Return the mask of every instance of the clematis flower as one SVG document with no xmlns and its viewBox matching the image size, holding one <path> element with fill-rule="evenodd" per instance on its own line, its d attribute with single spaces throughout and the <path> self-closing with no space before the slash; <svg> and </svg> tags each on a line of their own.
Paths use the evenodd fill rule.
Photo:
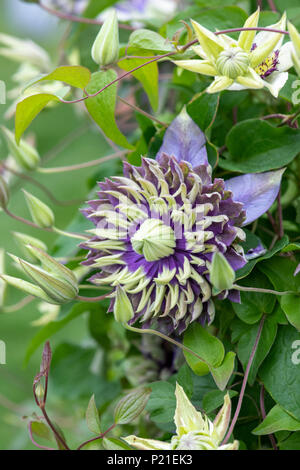
<svg viewBox="0 0 300 470">
<path fill-rule="evenodd" d="M 228 393 L 224 398 L 224 404 L 220 411 L 213 422 L 196 410 L 189 400 L 181 386 L 177 382 L 175 391 L 176 399 L 176 409 L 174 419 L 176 427 L 176 435 L 172 437 L 170 444 L 163 441 L 148 439 L 144 439 L 134 436 L 122 437 L 128 444 L 140 450 L 238 450 L 239 445 L 238 441 L 224 445 L 221 444 L 229 425 L 231 412 L 231 402 Z"/>
<path fill-rule="evenodd" d="M 273 96 L 278 97 L 279 92 L 288 79 L 287 70 L 291 68 L 293 64 L 291 54 L 293 43 L 289 42 L 283 45 L 284 34 L 265 31 L 258 32 L 252 31 L 242 31 L 237 41 L 226 35 L 216 35 L 195 21 L 191 20 L 192 24 L 200 45 L 193 48 L 195 52 L 201 59 L 173 61 L 176 65 L 182 68 L 202 74 L 215 77 L 214 81 L 207 89 L 207 93 L 213 93 L 228 89 L 233 90 L 268 88 Z M 250 16 L 244 24 L 244 28 L 257 27 L 259 19 L 259 8 L 254 14 Z M 269 26 L 270 29 L 286 30 L 286 14 L 284 14 L 278 23 Z"/>
<path fill-rule="evenodd" d="M 124 176 L 112 178 L 100 183 L 98 198 L 89 202 L 89 207 L 82 212 L 97 226 L 90 231 L 94 237 L 81 245 L 90 251 L 84 264 L 96 271 L 91 280 L 94 284 L 112 286 L 110 309 L 118 319 L 126 316 L 126 321 L 133 325 L 137 320 L 148 325 L 157 322 L 170 331 L 176 329 L 181 334 L 193 320 L 203 324 L 212 322 L 215 314 L 212 285 L 209 272 L 214 252 L 220 252 L 235 272 L 247 263 L 240 242 L 245 239 L 245 234 L 241 227 L 253 221 L 267 211 L 274 201 L 278 193 L 283 170 L 259 174 L 249 174 L 236 177 L 226 181 L 220 178 L 212 179 L 212 171 L 208 162 L 204 134 L 184 110 L 166 130 L 163 143 L 155 159 L 142 158 L 142 167 L 136 167 L 124 162 Z M 218 297 L 239 302 L 239 292 L 225 289 Z"/>
</svg>

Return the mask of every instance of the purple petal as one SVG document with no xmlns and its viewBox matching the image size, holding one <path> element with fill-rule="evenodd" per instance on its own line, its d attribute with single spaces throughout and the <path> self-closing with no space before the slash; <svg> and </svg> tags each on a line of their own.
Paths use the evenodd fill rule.
<svg viewBox="0 0 300 470">
<path fill-rule="evenodd" d="M 294 273 L 294 277 L 295 276 L 300 273 L 300 264 L 299 264 L 296 269 Z"/>
<path fill-rule="evenodd" d="M 203 132 L 195 123 L 188 114 L 185 107 L 170 125 L 167 130 L 164 137 L 163 143 L 156 157 L 158 160 L 162 155 L 164 153 L 170 156 L 174 156 L 179 161 L 183 160 L 189 163 L 194 167 L 201 165 L 208 165 L 207 151 L 205 146 L 206 142 L 206 138 Z"/>
<path fill-rule="evenodd" d="M 246 219 L 243 224 L 243 226 L 251 223 L 267 211 L 271 206 L 275 200 L 278 194 L 281 182 L 281 179 L 285 169 L 257 174 L 247 174 L 229 179 L 225 183 L 226 189 L 232 191 L 234 201 L 243 203 L 246 211 Z"/>
</svg>

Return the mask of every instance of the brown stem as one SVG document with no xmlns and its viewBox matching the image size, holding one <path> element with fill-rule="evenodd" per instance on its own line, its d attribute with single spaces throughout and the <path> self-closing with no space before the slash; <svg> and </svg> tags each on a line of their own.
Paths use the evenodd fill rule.
<svg viewBox="0 0 300 470">
<path fill-rule="evenodd" d="M 48 174 L 65 172 L 78 170 L 94 166 L 116 158 L 120 158 L 124 156 L 129 152 L 127 151 L 119 151 L 114 154 L 108 155 L 99 159 L 74 165 L 58 167 L 50 168 L 40 168 L 37 170 L 41 173 L 46 173 Z"/>
<path fill-rule="evenodd" d="M 97 440 L 101 439 L 106 436 L 109 432 L 115 428 L 116 424 L 115 422 L 114 424 L 110 426 L 107 430 L 100 435 L 94 438 L 92 438 L 82 443 L 76 450 L 80 450 L 86 445 Z"/>
<path fill-rule="evenodd" d="M 17 171 L 9 167 L 4 163 L 2 163 L 1 166 L 11 173 L 18 177 L 19 178 L 27 181 L 30 182 L 41 189 L 49 198 L 54 204 L 62 206 L 76 205 L 81 203 L 84 201 L 80 200 L 62 201 L 57 200 L 50 190 L 41 183 L 30 176 L 23 173 Z"/>
<path fill-rule="evenodd" d="M 268 0 L 268 3 L 271 10 L 272 11 L 276 13 L 277 13 L 277 9 L 275 4 L 274 1 L 275 0 Z"/>
<path fill-rule="evenodd" d="M 53 451 L 57 449 L 53 448 L 52 448 L 38 444 L 34 439 L 33 437 L 32 426 L 32 422 L 29 422 L 28 425 L 28 429 L 31 442 L 38 448 L 44 450 L 49 450 Z"/>
<path fill-rule="evenodd" d="M 154 116 L 148 113 L 142 109 L 118 96 L 118 99 L 123 103 L 131 108 L 137 112 L 145 116 L 149 119 L 156 122 L 165 128 L 169 125 L 161 121 Z"/>
<path fill-rule="evenodd" d="M 265 410 L 264 399 L 265 392 L 264 385 L 262 385 L 260 392 L 260 407 L 261 413 L 263 420 L 266 418 L 266 414 Z M 278 450 L 278 449 L 275 438 L 273 434 L 268 434 L 271 444 L 274 450 Z"/>
<path fill-rule="evenodd" d="M 80 17 L 66 13 L 61 12 L 50 8 L 45 5 L 41 2 L 40 1 L 39 5 L 42 9 L 46 11 L 50 14 L 55 16 L 61 19 L 73 22 L 88 24 L 93 25 L 102 25 L 103 21 L 98 20 L 89 18 Z M 136 29 L 131 26 L 126 24 L 119 23 L 119 28 L 125 29 L 130 31 L 134 31 Z"/>
<path fill-rule="evenodd" d="M 87 302 L 97 302 L 102 300 L 108 297 L 111 293 L 111 292 L 108 293 L 101 296 L 95 297 L 87 297 L 78 295 L 76 298 L 77 300 Z"/>
<path fill-rule="evenodd" d="M 260 322 L 257 335 L 252 349 L 246 369 L 240 393 L 236 410 L 230 426 L 222 445 L 224 445 L 227 443 L 231 436 L 235 426 L 240 413 L 244 395 L 250 371 L 257 349 L 266 317 L 267 316 L 263 315 Z"/>
</svg>

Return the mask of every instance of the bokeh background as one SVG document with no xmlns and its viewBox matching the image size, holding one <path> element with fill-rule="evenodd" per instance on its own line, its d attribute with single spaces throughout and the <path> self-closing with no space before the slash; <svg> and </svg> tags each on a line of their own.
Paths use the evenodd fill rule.
<svg viewBox="0 0 300 470">
<path fill-rule="evenodd" d="M 40 317 L 37 307 L 37 303 L 33 302 L 18 312 L 6 314 L 0 312 L 0 339 L 6 342 L 7 365 L 0 365 L 0 449 L 29 449 L 34 448 L 29 441 L 26 420 L 22 418 L 37 411 L 32 394 L 32 379 L 39 369 L 41 347 L 33 356 L 25 368 L 24 359 L 30 340 L 38 329 L 31 324 Z M 43 112 L 39 118 L 31 127 L 31 131 L 37 136 L 37 147 L 42 158 L 46 158 L 50 166 L 68 165 L 98 158 L 109 153 L 109 146 L 96 128 L 88 120 L 82 119 L 80 111 L 73 106 L 60 107 Z M 67 26 L 44 12 L 37 6 L 23 3 L 18 0 L 0 0 L 1 13 L 0 18 L 0 32 L 34 40 L 46 49 L 54 59 L 61 38 Z M 88 177 L 95 173 L 95 168 L 49 176 L 40 174 L 39 181 L 49 187 L 59 200 L 84 199 L 88 192 Z M 58 228 L 65 228 L 78 210 L 76 206 L 54 206 L 41 190 L 23 181 L 16 181 L 10 203 L 11 210 L 17 214 L 29 218 L 21 188 L 26 188 L 55 210 Z M 51 234 L 26 227 L 0 213 L 0 233 L 1 245 L 9 252 L 21 255 L 11 236 L 13 230 L 27 233 L 40 238 L 51 248 L 55 243 L 55 237 Z M 84 314 L 74 321 L 54 337 L 51 342 L 52 347 L 62 341 L 86 344 L 88 341 L 87 318 Z M 13 85 L 10 78 L 20 65 L 0 56 L 0 80 L 4 80 L 8 91 Z M 0 124 L 14 129 L 13 119 L 8 121 L 4 119 L 4 114 L 10 103 L 0 106 Z M 14 290 L 9 290 L 6 304 L 13 305 L 23 297 Z M 6 145 L 1 137 L 0 146 L 0 160 L 7 157 Z M 6 257 L 8 274 L 15 274 L 10 259 Z"/>
</svg>

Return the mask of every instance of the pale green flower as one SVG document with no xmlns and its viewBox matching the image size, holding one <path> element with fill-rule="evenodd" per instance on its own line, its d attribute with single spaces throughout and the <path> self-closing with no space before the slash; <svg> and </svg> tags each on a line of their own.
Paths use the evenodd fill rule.
<svg viewBox="0 0 300 470">
<path fill-rule="evenodd" d="M 238 450 L 238 441 L 224 445 L 221 445 L 229 425 L 231 412 L 231 402 L 228 393 L 224 398 L 224 404 L 220 411 L 213 422 L 196 410 L 187 397 L 182 387 L 177 382 L 175 391 L 176 399 L 176 407 L 174 419 L 176 427 L 176 435 L 172 437 L 171 442 L 169 443 L 157 440 L 139 438 L 135 436 L 130 436 L 123 438 L 129 445 L 141 450 Z"/>
<path fill-rule="evenodd" d="M 216 78 L 206 91 L 210 93 L 219 92 L 226 89 L 232 90 L 268 88 L 273 96 L 278 97 L 279 91 L 285 84 L 288 78 L 287 70 L 292 67 L 292 42 L 283 45 L 284 34 L 262 31 L 256 35 L 256 31 L 242 31 L 237 41 L 224 34 L 216 35 L 195 21 L 191 21 L 200 45 L 193 48 L 195 52 L 201 59 L 173 61 L 176 65 L 182 68 Z M 259 9 L 250 16 L 244 24 L 244 28 L 258 27 Z M 279 22 L 268 27 L 271 29 L 286 30 L 286 14 L 284 14 Z"/>
</svg>

